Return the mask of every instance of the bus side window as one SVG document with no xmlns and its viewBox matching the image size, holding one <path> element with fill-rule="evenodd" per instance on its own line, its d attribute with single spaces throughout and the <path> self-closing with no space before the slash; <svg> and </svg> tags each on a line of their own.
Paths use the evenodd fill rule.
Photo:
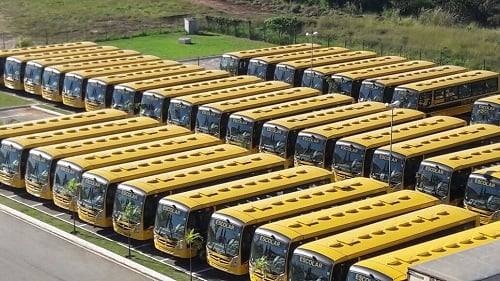
<svg viewBox="0 0 500 281">
<path fill-rule="evenodd" d="M 428 92 L 426 93 L 422 93 L 419 98 L 419 103 L 418 107 L 421 108 L 425 108 L 430 106 L 431 104 L 432 98 L 431 100 L 432 94 L 433 93 Z"/>
<path fill-rule="evenodd" d="M 440 104 L 444 102 L 445 100 L 445 95 L 444 90 L 436 90 L 434 96 L 434 104 Z"/>
<path fill-rule="evenodd" d="M 480 95 L 486 92 L 487 87 L 485 81 L 479 81 L 471 83 L 471 87 L 472 95 Z"/>
<path fill-rule="evenodd" d="M 486 80 L 485 83 L 485 88 L 487 92 L 490 92 L 492 90 L 497 90 L 498 88 L 498 78 L 491 78 L 493 79 Z"/>
<path fill-rule="evenodd" d="M 460 85 L 458 89 L 458 94 L 460 99 L 463 99 L 471 96 L 471 89 L 469 84 L 463 84 L 465 85 Z"/>
<path fill-rule="evenodd" d="M 447 102 L 454 101 L 458 99 L 458 97 L 454 88 L 448 88 L 444 90 L 445 96 L 445 101 Z"/>
</svg>

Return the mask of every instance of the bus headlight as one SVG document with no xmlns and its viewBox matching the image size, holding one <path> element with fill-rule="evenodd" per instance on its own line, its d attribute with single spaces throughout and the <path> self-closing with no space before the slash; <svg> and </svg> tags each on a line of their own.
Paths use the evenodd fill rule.
<svg viewBox="0 0 500 281">
<path fill-rule="evenodd" d="M 101 210 L 102 211 L 98 211 L 96 218 L 98 220 L 104 219 L 103 218 L 103 211 Z"/>
<path fill-rule="evenodd" d="M 492 216 L 492 222 L 495 221 L 500 221 L 500 210 L 495 212 L 494 212 Z"/>
<path fill-rule="evenodd" d="M 141 230 L 140 227 L 141 224 L 140 223 L 135 225 L 134 226 L 134 233 L 140 233 Z"/>
<path fill-rule="evenodd" d="M 237 267 L 238 265 L 238 256 L 236 256 L 232 258 L 230 264 L 231 267 Z"/>
</svg>

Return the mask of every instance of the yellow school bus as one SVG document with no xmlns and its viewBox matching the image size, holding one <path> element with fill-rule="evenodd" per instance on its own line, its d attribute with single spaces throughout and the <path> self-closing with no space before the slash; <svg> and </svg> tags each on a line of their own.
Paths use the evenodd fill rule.
<svg viewBox="0 0 500 281">
<path fill-rule="evenodd" d="M 357 178 L 317 186 L 289 193 L 221 209 L 213 213 L 210 219 L 206 244 L 207 254 L 207 262 L 210 266 L 230 274 L 239 275 L 245 275 L 249 273 L 249 263 L 251 244 L 256 228 L 264 224 L 296 215 L 320 210 L 324 208 L 356 201 L 368 197 L 387 193 L 388 187 L 387 183 L 365 178 Z"/>
<path fill-rule="evenodd" d="M 289 263 L 294 249 L 305 243 L 382 220 L 439 204 L 439 200 L 429 195 L 425 195 L 415 191 L 405 190 L 398 192 L 376 196 L 353 202 L 327 208 L 317 211 L 287 218 L 264 224 L 258 227 L 254 233 L 250 251 L 249 273 L 251 281 L 256 281 L 264 279 L 271 280 L 288 280 Z M 256 266 L 259 259 L 265 259 L 271 262 L 272 270 L 264 271 Z"/>
<path fill-rule="evenodd" d="M 123 182 L 185 168 L 192 167 L 227 159 L 250 154 L 248 150 L 240 147 L 228 144 L 222 144 L 203 148 L 141 160 L 128 163 L 104 167 L 88 171 L 83 173 L 81 181 L 81 189 L 78 199 L 78 215 L 80 219 L 87 223 L 100 227 L 112 227 L 112 221 L 113 207 L 116 190 L 118 185 Z"/>
<path fill-rule="evenodd" d="M 367 257 L 384 254 L 390 251 L 407 247 L 415 243 L 423 242 L 479 226 L 479 218 L 477 214 L 455 206 L 441 204 L 398 216 L 346 231 L 300 245 L 293 252 L 288 273 L 289 281 L 318 280 L 332 281 L 337 280 L 346 280 L 349 267 L 356 262 Z"/>
<path fill-rule="evenodd" d="M 90 47 L 66 49 L 41 53 L 29 53 L 7 57 L 5 62 L 4 77 L 4 81 L 5 87 L 16 90 L 24 90 L 24 81 L 30 81 L 34 78 L 39 79 L 42 74 L 34 71 L 27 65 L 31 61 L 44 60 L 48 59 L 49 60 L 60 59 L 66 57 L 79 56 L 77 55 L 116 51 L 120 49 L 113 46 L 88 46 Z"/>
<path fill-rule="evenodd" d="M 5 64 L 7 57 L 32 53 L 40 53 L 61 50 L 67 49 L 82 48 L 87 47 L 96 46 L 97 44 L 93 42 L 82 41 L 80 42 L 75 42 L 65 43 L 46 45 L 42 45 L 26 47 L 17 48 L 5 49 L 0 50 L 0 85 L 4 85 L 4 79 L 3 81 L 4 74 L 4 70 Z"/>
<path fill-rule="evenodd" d="M 158 122 L 152 119 L 145 117 L 139 117 L 135 118 L 128 118 L 121 120 L 117 120 L 57 130 L 9 138 L 2 140 L 0 151 L 2 156 L 0 164 L 2 168 L 0 171 L 0 182 L 11 187 L 18 188 L 25 188 L 25 174 L 28 163 L 28 156 L 30 151 L 35 148 L 47 145 L 64 143 L 69 141 L 78 140 L 99 136 L 145 128 L 158 126 Z M 45 174 L 35 176 L 42 178 L 49 175 Z"/>
<path fill-rule="evenodd" d="M 263 82 L 218 90 L 184 96 L 171 99 L 168 111 L 166 123 L 181 126 L 194 130 L 196 120 L 196 116 L 199 106 L 212 102 L 227 100 L 234 98 L 247 97 L 254 95 L 291 88 L 291 85 L 287 83 L 279 81 L 265 81 Z"/>
</svg>

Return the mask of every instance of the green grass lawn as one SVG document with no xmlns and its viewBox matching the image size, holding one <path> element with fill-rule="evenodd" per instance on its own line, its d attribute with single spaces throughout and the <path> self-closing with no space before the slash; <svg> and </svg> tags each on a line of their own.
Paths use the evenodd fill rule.
<svg viewBox="0 0 500 281">
<path fill-rule="evenodd" d="M 100 45 L 110 45 L 118 47 L 122 49 L 130 49 L 138 51 L 144 54 L 155 55 L 164 59 L 178 60 L 185 59 L 209 56 L 220 55 L 227 52 L 273 46 L 273 45 L 268 43 L 250 40 L 243 38 L 237 38 L 224 35 L 208 33 L 209 34 L 187 35 L 183 32 L 170 33 L 124 39 L 99 42 Z M 187 37 L 191 38 L 191 44 L 184 44 L 178 43 L 178 39 L 182 37 Z"/>
<path fill-rule="evenodd" d="M 32 104 L 33 102 L 29 100 L 21 98 L 11 94 L 1 91 L 0 92 L 0 108 L 25 105 Z"/>
</svg>

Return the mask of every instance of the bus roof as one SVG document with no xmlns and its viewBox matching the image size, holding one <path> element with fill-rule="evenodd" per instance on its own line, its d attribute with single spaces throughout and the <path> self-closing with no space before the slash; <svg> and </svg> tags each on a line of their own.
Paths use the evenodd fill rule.
<svg viewBox="0 0 500 281">
<path fill-rule="evenodd" d="M 120 110 L 112 109 L 103 109 L 94 111 L 70 114 L 36 120 L 32 120 L 23 122 L 5 125 L 0 126 L 0 140 L 6 138 L 53 130 L 77 126 L 88 123 L 93 124 L 97 122 L 101 122 L 125 118 L 128 114 Z"/>
<path fill-rule="evenodd" d="M 259 200 L 221 209 L 215 212 L 220 215 L 230 216 L 236 218 L 243 223 L 256 222 L 264 222 L 283 217 L 283 214 L 294 210 L 294 213 L 308 211 L 312 206 L 318 210 L 321 206 L 326 207 L 356 200 L 362 197 L 367 197 L 387 191 L 388 184 L 380 182 L 364 177 L 358 177 L 345 180 L 313 187 L 306 189 L 264 199 Z"/>
<path fill-rule="evenodd" d="M 14 55 L 30 53 L 48 52 L 56 50 L 61 50 L 65 49 L 78 48 L 88 47 L 97 45 L 97 43 L 86 41 L 79 42 L 72 42 L 56 44 L 34 46 L 18 48 L 4 49 L 0 49 L 0 57 L 6 57 Z"/>
<path fill-rule="evenodd" d="M 176 101 L 179 102 L 186 102 L 195 105 L 219 101 L 223 97 L 232 97 L 232 96 L 247 97 L 255 94 L 259 94 L 263 92 L 268 92 L 286 89 L 293 87 L 288 83 L 280 81 L 263 81 L 257 83 L 237 86 L 235 87 L 230 87 L 223 89 L 208 91 L 179 97 L 172 99 L 171 103 Z"/>
<path fill-rule="evenodd" d="M 271 126 L 275 125 L 284 127 L 290 130 L 294 130 L 316 126 L 323 124 L 326 122 L 332 123 L 338 121 L 367 115 L 387 110 L 386 106 L 382 103 L 378 102 L 365 102 L 361 103 L 357 103 L 349 104 L 327 109 L 310 112 L 282 118 L 279 118 L 266 122 L 266 126 Z"/>
<path fill-rule="evenodd" d="M 350 203 L 340 205 L 314 212 L 292 217 L 263 225 L 260 228 L 276 232 L 292 240 L 321 236 L 330 232 L 336 232 L 332 228 L 335 226 L 343 231 L 350 229 L 353 227 L 391 217 L 432 206 L 439 204 L 439 200 L 433 196 L 425 194 L 412 190 L 402 190 L 394 192 L 364 199 Z M 376 181 L 371 182 L 367 180 L 365 188 L 374 187 L 372 188 L 388 187 L 387 183 Z"/>
<path fill-rule="evenodd" d="M 294 87 L 288 89 L 276 91 L 271 92 L 257 95 L 253 95 L 248 97 L 238 98 L 217 102 L 212 103 L 208 103 L 204 105 L 200 106 L 200 108 L 220 110 L 222 112 L 226 112 L 230 110 L 234 112 L 244 110 L 250 108 L 257 108 L 260 106 L 265 106 L 271 104 L 277 104 L 273 101 L 284 102 L 314 96 L 318 96 L 322 93 L 307 87 Z"/>
<path fill-rule="evenodd" d="M 22 146 L 26 148 L 39 147 L 46 145 L 51 144 L 55 141 L 62 143 L 77 137 L 81 139 L 89 138 L 109 134 L 123 132 L 124 128 L 128 131 L 144 128 L 155 127 L 159 125 L 158 121 L 147 117 L 136 117 L 134 118 L 125 118 L 120 120 L 116 120 L 94 123 L 90 125 L 85 125 L 37 133 L 4 139 L 1 144 L 3 145 L 7 143 Z"/>
<path fill-rule="evenodd" d="M 474 171 L 470 174 L 475 174 L 486 175 L 490 176 L 494 178 L 500 179 L 500 163 L 499 165 L 489 166 L 491 167 L 485 167 Z"/>
<path fill-rule="evenodd" d="M 81 140 L 52 145 L 44 146 L 33 149 L 30 153 L 37 151 L 46 153 L 53 156 L 56 155 L 59 157 L 69 154 L 74 155 L 86 155 L 84 153 L 88 153 L 87 148 L 92 145 L 97 147 L 101 146 L 102 155 L 107 153 L 111 154 L 121 151 L 125 153 L 131 153 L 135 150 L 140 150 L 147 154 L 148 149 L 161 149 L 168 146 L 175 146 L 175 149 L 179 149 L 179 147 L 189 146 L 193 143 L 202 143 L 208 146 L 220 144 L 222 141 L 216 137 L 206 134 L 187 134 L 179 136 L 169 137 L 173 130 L 159 130 L 160 126 L 151 128 L 134 130 L 128 132 L 102 136 Z M 137 137 L 137 141 L 142 140 L 142 142 L 128 143 L 120 146 L 119 144 L 124 142 L 124 140 L 130 140 L 133 136 Z"/>
<path fill-rule="evenodd" d="M 143 55 L 138 56 L 124 57 L 113 60 L 122 61 L 123 64 L 105 66 L 95 65 L 90 69 L 84 69 L 71 71 L 65 74 L 70 75 L 77 76 L 85 78 L 97 76 L 103 76 L 116 73 L 120 70 L 120 73 L 124 72 L 128 72 L 141 70 L 141 67 L 147 67 L 144 69 L 158 68 L 162 66 L 169 66 L 180 65 L 180 63 L 175 61 L 169 61 L 161 60 L 155 56 Z M 79 64 L 95 64 L 95 62 L 83 62 Z"/>
<path fill-rule="evenodd" d="M 155 94 L 160 95 L 166 97 L 173 97 L 183 95 L 188 95 L 203 92 L 207 89 L 213 90 L 220 89 L 224 89 L 228 87 L 237 86 L 255 83 L 262 82 L 262 79 L 252 75 L 240 75 L 236 76 L 233 76 L 210 80 L 179 85 L 175 86 L 171 86 L 153 89 L 145 91 L 144 94 Z"/>
<path fill-rule="evenodd" d="M 403 62 L 408 60 L 404 57 L 396 56 L 383 56 L 381 57 L 377 57 L 344 62 L 313 67 L 305 71 L 312 71 L 326 75 L 342 72 L 352 71 L 365 68 L 376 67 L 382 65 L 393 63 L 398 63 Z"/>
<path fill-rule="evenodd" d="M 393 110 L 387 110 L 383 112 L 375 113 L 366 116 L 353 118 L 338 123 L 323 125 L 306 129 L 300 132 L 303 134 L 313 134 L 323 136 L 327 138 L 334 138 L 341 137 L 345 134 L 343 131 L 351 129 L 353 124 L 357 124 L 361 133 L 367 129 L 362 124 L 366 124 L 367 126 L 374 121 L 382 119 L 386 120 L 390 120 L 392 118 L 393 122 L 398 123 L 402 123 L 412 121 L 419 119 L 423 119 L 426 115 L 424 113 L 413 109 L 398 108 Z"/>
<path fill-rule="evenodd" d="M 496 164 L 500 164 L 500 143 L 492 143 L 494 144 L 485 145 L 450 153 L 440 155 L 427 158 L 422 161 L 420 165 L 426 164 L 431 165 L 435 164 L 439 164 L 444 165 L 453 169 L 462 169 L 468 167 L 472 167 L 484 165 L 488 165 L 493 162 L 496 162 Z"/>
<path fill-rule="evenodd" d="M 463 142 L 464 136 L 469 136 L 476 140 L 482 139 L 491 136 L 496 138 L 500 137 L 500 127 L 495 125 L 485 124 L 475 124 L 468 126 L 450 130 L 426 136 L 392 144 L 392 152 L 400 154 L 410 158 L 416 155 L 429 153 L 442 150 L 447 147 L 458 142 Z M 377 149 L 379 150 L 389 151 L 390 147 L 391 146 L 387 145 Z"/>
<path fill-rule="evenodd" d="M 26 62 L 31 61 L 38 62 L 59 60 L 68 57 L 76 56 L 82 54 L 86 54 L 106 52 L 121 50 L 117 47 L 111 46 L 103 46 L 95 45 L 81 48 L 74 48 L 68 49 L 54 50 L 47 52 L 23 53 L 25 54 L 14 55 L 7 58 L 7 60 L 21 61 Z"/>
<path fill-rule="evenodd" d="M 250 59 L 250 62 L 272 63 L 276 63 L 294 60 L 300 59 L 309 57 L 310 59 L 311 55 L 318 56 L 322 56 L 332 54 L 340 53 L 349 51 L 349 49 L 340 47 L 328 47 L 324 48 L 313 48 L 313 52 L 311 52 L 311 49 L 308 49 L 295 52 L 283 53 L 266 56 L 257 57 Z"/>
<path fill-rule="evenodd" d="M 155 142 L 148 142 L 141 145 L 124 147 L 102 151 L 94 153 L 82 154 L 65 158 L 59 161 L 58 164 L 64 163 L 66 165 L 71 164 L 83 169 L 92 168 L 98 166 L 106 166 L 113 165 L 117 163 L 129 162 L 137 159 L 138 155 L 142 157 L 144 149 L 152 148 L 153 144 L 155 148 L 163 146 L 163 144 L 159 144 Z M 162 126 L 141 130 L 148 134 L 158 134 L 164 136 L 165 144 L 177 137 L 193 134 L 189 129 L 183 127 L 172 125 L 164 125 Z"/>
<path fill-rule="evenodd" d="M 475 103 L 492 103 L 500 105 L 500 94 L 490 96 L 481 98 L 475 101 Z"/>
<path fill-rule="evenodd" d="M 360 59 L 364 59 L 376 57 L 376 53 L 369 51 L 350 51 L 352 52 L 347 52 L 336 54 L 321 56 L 314 56 L 313 58 L 301 59 L 292 61 L 288 61 L 284 62 L 278 64 L 277 67 L 282 66 L 287 66 L 295 68 L 307 68 L 311 66 L 316 66 L 330 64 L 334 64 L 343 62 L 348 61 Z"/>
<path fill-rule="evenodd" d="M 115 51 L 77 55 L 68 57 L 64 60 L 57 61 L 57 64 L 50 65 L 44 68 L 44 72 L 49 70 L 54 71 L 65 72 L 78 69 L 85 68 L 93 67 L 92 64 L 97 62 L 100 63 L 109 63 L 115 64 L 119 62 L 124 60 L 120 58 L 131 56 L 136 56 L 141 54 L 137 51 L 127 50 L 119 50 Z"/>
<path fill-rule="evenodd" d="M 164 173 L 154 175 L 124 182 L 121 184 L 126 185 L 133 186 L 142 190 L 149 190 L 168 187 L 174 188 L 178 188 L 192 184 L 193 180 L 206 180 L 210 181 L 220 178 L 234 177 L 242 173 L 247 173 L 256 169 L 261 169 L 266 166 L 272 167 L 276 167 L 276 165 L 285 166 L 285 159 L 274 155 L 262 153 L 256 153 L 244 156 L 236 157 L 231 159 L 218 161 L 211 163 Z"/>
<path fill-rule="evenodd" d="M 356 263 L 351 269 L 354 267 L 358 269 L 365 268 L 376 271 L 391 277 L 395 280 L 407 280 L 407 275 L 408 267 L 413 265 L 420 264 L 425 261 L 432 260 L 481 245 L 488 244 L 494 241 L 499 241 L 500 237 L 500 222 L 492 222 L 492 223 L 480 226 L 421 243 L 415 245 L 411 245 L 405 248 L 362 260 Z"/>
<path fill-rule="evenodd" d="M 207 80 L 228 77 L 229 75 L 228 71 L 218 70 L 203 70 L 203 67 L 195 65 L 183 65 L 176 67 L 172 67 L 178 69 L 177 72 L 182 71 L 182 74 L 177 74 L 167 75 L 163 77 L 140 80 L 119 84 L 115 86 L 115 89 L 120 88 L 128 88 L 140 91 L 143 90 L 153 88 L 157 86 L 158 88 L 162 87 L 166 87 L 168 85 L 172 85 L 184 84 L 192 82 L 198 82 L 201 80 Z"/>
<path fill-rule="evenodd" d="M 433 278 L 429 280 L 465 281 L 492 281 L 500 279 L 500 266 L 498 266 L 498 261 L 500 257 L 500 241 L 495 241 L 480 246 L 435 259 L 427 262 L 415 265 L 409 267 L 409 273 L 418 276 L 424 275 Z"/>
<path fill-rule="evenodd" d="M 276 187 L 276 190 L 282 190 L 301 183 L 309 182 L 312 176 L 316 176 L 333 177 L 332 173 L 325 169 L 312 166 L 300 166 L 245 178 L 236 180 L 229 182 L 210 186 L 203 188 L 170 195 L 164 198 L 173 201 L 178 201 L 189 208 L 195 207 L 198 209 L 212 206 L 216 205 L 222 204 L 236 200 L 234 192 L 238 194 L 245 194 L 245 197 L 257 196 L 264 187 Z"/>
<path fill-rule="evenodd" d="M 405 140 L 412 136 L 417 138 L 421 135 L 428 135 L 437 132 L 443 131 L 443 127 L 447 130 L 466 126 L 467 122 L 464 120 L 459 118 L 448 116 L 435 116 L 402 124 L 394 125 L 392 129 L 392 139 L 393 143 L 399 142 L 401 140 Z M 338 142 L 348 142 L 362 145 L 367 148 L 374 147 L 378 147 L 387 143 L 390 137 L 387 128 L 380 129 L 364 132 L 354 135 L 343 137 Z"/>
<path fill-rule="evenodd" d="M 274 54 L 291 52 L 301 50 L 307 50 L 313 48 L 318 48 L 321 46 L 317 44 L 303 43 L 286 45 L 279 46 L 275 46 L 263 48 L 244 50 L 224 53 L 223 56 L 235 56 L 241 58 L 251 58 L 260 56 L 264 56 Z"/>
<path fill-rule="evenodd" d="M 180 69 L 186 69 L 186 65 L 179 64 L 177 65 L 167 65 L 163 67 L 152 69 L 131 72 L 101 76 L 93 77 L 88 80 L 94 82 L 99 82 L 109 84 L 126 83 L 126 81 L 131 81 L 149 79 L 152 77 L 168 75 L 174 71 Z M 187 69 L 191 69 L 191 65 L 190 67 Z M 192 67 L 197 67 L 196 65 Z"/>
<path fill-rule="evenodd" d="M 386 86 L 398 85 L 410 83 L 427 79 L 433 78 L 437 75 L 442 76 L 451 75 L 467 71 L 468 69 L 464 67 L 451 65 L 446 65 L 442 66 L 439 66 L 405 72 L 367 79 L 364 80 L 363 83 L 373 83 L 382 84 Z"/>
<path fill-rule="evenodd" d="M 248 150 L 239 146 L 228 144 L 220 144 L 213 146 L 177 153 L 161 156 L 120 164 L 108 166 L 87 171 L 82 176 L 92 177 L 96 176 L 102 178 L 116 180 L 119 182 L 131 177 L 143 178 L 152 174 L 159 174 L 163 172 L 172 171 L 189 167 L 198 166 L 203 162 L 209 161 L 213 162 L 230 158 L 247 155 L 250 154 Z M 152 189 L 142 189 L 147 192 L 156 189 L 156 186 Z"/>
<path fill-rule="evenodd" d="M 479 216 L 470 211 L 454 206 L 441 204 L 388 219 L 360 227 L 303 244 L 296 249 L 294 253 L 301 250 L 307 250 L 324 255 L 337 264 L 344 262 L 345 257 L 352 258 L 379 251 L 412 239 L 426 235 L 442 229 L 446 226 L 451 226 L 458 222 L 475 221 L 475 226 L 479 226 Z M 425 228 L 427 227 L 435 230 L 431 232 Z"/>
<path fill-rule="evenodd" d="M 498 78 L 500 74 L 492 71 L 482 70 L 474 70 L 461 73 L 422 81 L 401 85 L 396 88 L 401 89 L 410 89 L 418 91 L 426 91 L 447 86 L 457 85 L 462 83 L 466 80 L 473 81 L 479 80 L 487 78 Z M 496 86 L 498 89 L 498 81 Z"/>
<path fill-rule="evenodd" d="M 360 80 L 397 73 L 402 72 L 415 70 L 419 69 L 428 68 L 436 66 L 436 64 L 432 62 L 419 60 L 414 60 L 403 62 L 369 68 L 366 68 L 353 71 L 343 72 L 334 74 L 333 76 L 340 77 L 345 77 L 349 78 L 353 80 Z"/>
<path fill-rule="evenodd" d="M 272 119 L 282 115 L 284 111 L 290 113 L 297 112 L 302 112 L 304 107 L 307 105 L 311 106 L 310 112 L 311 111 L 327 107 L 324 105 L 331 102 L 332 106 L 353 103 L 353 98 L 345 95 L 337 94 L 331 94 L 327 95 L 321 95 L 277 104 L 264 107 L 236 112 L 231 115 L 232 118 L 246 117 L 255 120 Z M 313 92 L 319 90 L 305 87 L 300 88 L 307 88 L 304 90 Z"/>
</svg>

